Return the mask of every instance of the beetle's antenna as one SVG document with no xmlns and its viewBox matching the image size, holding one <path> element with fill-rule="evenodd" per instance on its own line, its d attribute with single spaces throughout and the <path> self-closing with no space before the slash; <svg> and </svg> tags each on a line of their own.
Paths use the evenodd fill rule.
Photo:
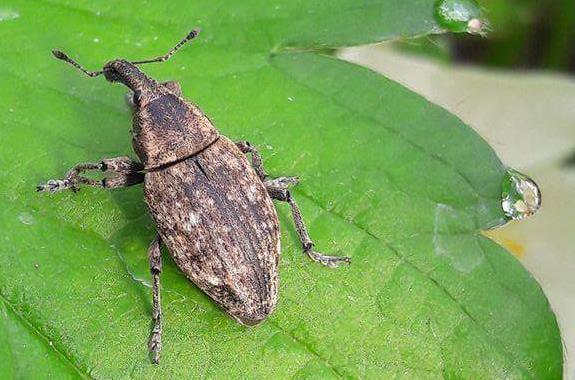
<svg viewBox="0 0 575 380">
<path fill-rule="evenodd" d="M 200 28 L 195 28 L 187 35 L 176 45 L 166 54 L 153 59 L 148 60 L 136 61 L 130 62 L 135 65 L 142 64 L 158 62 L 164 62 L 168 60 L 173 55 L 184 45 L 188 42 L 196 37 L 200 32 Z"/>
<path fill-rule="evenodd" d="M 52 54 L 58 59 L 62 60 L 70 64 L 78 69 L 87 75 L 91 77 L 95 77 L 103 73 L 103 71 L 88 71 L 81 66 L 75 61 L 66 55 L 66 54 L 59 50 L 52 50 Z"/>
</svg>

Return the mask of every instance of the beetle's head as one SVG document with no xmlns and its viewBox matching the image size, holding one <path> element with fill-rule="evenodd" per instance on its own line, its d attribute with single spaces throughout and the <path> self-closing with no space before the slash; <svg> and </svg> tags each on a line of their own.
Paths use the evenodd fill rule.
<svg viewBox="0 0 575 380">
<path fill-rule="evenodd" d="M 102 71 L 106 79 L 110 82 L 123 82 L 123 75 L 120 73 L 124 72 L 122 65 L 123 66 L 128 66 L 122 62 L 129 63 L 120 59 L 116 59 L 105 64 Z"/>
<path fill-rule="evenodd" d="M 121 82 L 135 91 L 143 88 L 149 84 L 150 79 L 135 66 L 142 64 L 157 62 L 163 62 L 167 60 L 187 42 L 196 37 L 199 33 L 199 29 L 194 29 L 166 54 L 162 56 L 149 60 L 135 61 L 129 61 L 122 59 L 117 59 L 107 62 L 101 71 L 88 71 L 67 55 L 61 51 L 57 50 L 51 51 L 55 57 L 70 64 L 91 77 L 96 77 L 103 74 L 106 79 L 111 82 Z"/>
<path fill-rule="evenodd" d="M 107 63 L 102 70 L 102 72 L 107 81 L 112 82 L 119 82 L 127 86 L 135 92 L 144 90 L 151 87 L 153 81 L 137 68 L 136 65 L 128 61 L 121 59 L 117 59 Z"/>
</svg>

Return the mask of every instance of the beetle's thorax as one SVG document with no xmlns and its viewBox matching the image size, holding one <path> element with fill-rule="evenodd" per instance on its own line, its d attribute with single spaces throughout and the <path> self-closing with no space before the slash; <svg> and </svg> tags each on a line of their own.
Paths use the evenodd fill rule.
<svg viewBox="0 0 575 380">
<path fill-rule="evenodd" d="M 140 92 L 136 91 L 134 98 L 135 107 L 133 119 L 132 140 L 134 149 L 146 169 L 157 169 L 185 159 L 205 149 L 219 138 L 219 133 L 208 119 L 197 106 L 188 102 L 162 85 L 156 82 L 155 89 L 145 88 Z"/>
<path fill-rule="evenodd" d="M 218 139 L 219 134 L 210 121 L 197 106 L 187 102 L 177 94 L 148 76 L 133 64 L 125 60 L 118 59 L 105 64 L 104 73 L 108 81 L 122 83 L 131 89 L 134 93 L 133 147 L 146 169 L 154 169 L 178 162 L 200 152 Z"/>
</svg>

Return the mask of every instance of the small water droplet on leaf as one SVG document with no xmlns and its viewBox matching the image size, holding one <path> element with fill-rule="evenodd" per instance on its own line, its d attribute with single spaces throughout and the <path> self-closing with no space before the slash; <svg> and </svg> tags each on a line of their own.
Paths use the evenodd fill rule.
<svg viewBox="0 0 575 380">
<path fill-rule="evenodd" d="M 16 19 L 20 17 L 20 13 L 18 11 L 11 9 L 0 9 L 0 22 L 3 21 L 7 21 Z"/>
<path fill-rule="evenodd" d="M 34 219 L 33 215 L 27 212 L 23 212 L 18 215 L 18 217 L 19 221 L 24 224 L 26 225 L 30 225 L 34 224 Z"/>
<path fill-rule="evenodd" d="M 511 220 L 520 220 L 534 214 L 539 208 L 541 204 L 541 193 L 539 188 L 533 180 L 527 176 L 519 172 L 512 169 L 508 169 L 502 184 L 502 207 L 507 218 Z"/>
<path fill-rule="evenodd" d="M 435 10 L 434 14 L 436 20 L 439 25 L 449 31 L 456 32 L 466 32 L 472 34 L 484 34 L 487 28 L 487 24 L 484 18 L 479 4 L 474 0 L 438 0 L 435 5 Z"/>
</svg>

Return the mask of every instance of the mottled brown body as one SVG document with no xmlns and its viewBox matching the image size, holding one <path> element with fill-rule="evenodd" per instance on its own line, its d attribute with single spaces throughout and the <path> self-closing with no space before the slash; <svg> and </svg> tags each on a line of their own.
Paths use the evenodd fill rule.
<svg viewBox="0 0 575 380">
<path fill-rule="evenodd" d="M 158 228 L 159 235 L 179 268 L 229 314 L 244 325 L 255 325 L 272 312 L 277 300 L 278 264 L 280 251 L 279 226 L 275 209 L 264 185 L 245 156 L 234 143 L 219 134 L 210 121 L 198 107 L 186 101 L 180 96 L 178 87 L 169 88 L 147 77 L 133 66 L 127 71 L 125 62 L 121 61 L 111 66 L 130 74 L 134 92 L 133 147 L 147 170 L 144 180 L 146 202 Z"/>
<path fill-rule="evenodd" d="M 164 169 L 147 173 L 144 182 L 146 200 L 163 242 L 180 269 L 228 313 L 243 324 L 253 325 L 263 320 L 274 309 L 277 299 L 278 277 L 278 265 L 280 250 L 279 226 L 275 209 L 263 183 L 257 176 L 242 152 L 227 138 L 221 137 L 198 154 Z"/>
<path fill-rule="evenodd" d="M 159 232 L 150 246 L 149 255 L 152 277 L 154 326 L 148 343 L 153 362 L 158 363 L 161 346 L 162 318 L 160 297 L 161 245 L 165 245 L 177 265 L 185 275 L 207 294 L 225 311 L 240 323 L 251 326 L 263 321 L 274 309 L 277 302 L 280 243 L 278 219 L 272 199 L 287 202 L 290 206 L 303 250 L 311 259 L 330 267 L 349 262 L 349 258 L 326 256 L 313 250 L 314 244 L 309 236 L 297 204 L 288 189 L 299 181 L 296 177 L 268 178 L 257 150 L 246 142 L 234 143 L 222 136 L 197 106 L 183 99 L 180 87 L 176 82 L 160 83 L 147 76 L 135 66 L 140 64 L 165 61 L 186 42 L 197 36 L 198 32 L 194 29 L 166 55 L 150 60 L 134 62 L 119 59 L 108 62 L 101 71 L 89 72 L 60 51 L 52 51 L 56 58 L 66 61 L 91 77 L 103 74 L 108 81 L 122 83 L 132 90 L 133 121 L 132 136 L 133 147 L 141 162 L 135 162 L 126 157 L 106 159 L 98 163 L 84 163 L 74 166 L 62 180 L 51 180 L 37 187 L 39 191 L 77 190 L 79 184 L 107 188 L 125 187 L 144 182 L 145 200 Z M 98 170 L 112 174 L 99 181 L 83 176 L 83 171 Z M 252 154 L 252 164 L 247 160 L 246 154 Z"/>
</svg>

